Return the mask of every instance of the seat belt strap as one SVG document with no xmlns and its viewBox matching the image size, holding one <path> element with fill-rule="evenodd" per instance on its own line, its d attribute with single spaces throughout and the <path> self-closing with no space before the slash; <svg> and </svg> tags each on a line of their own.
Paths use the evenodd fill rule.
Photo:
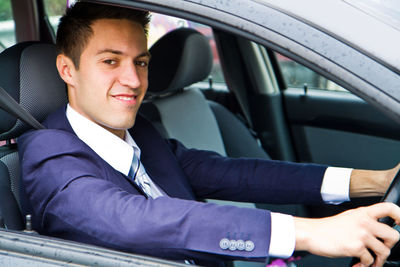
<svg viewBox="0 0 400 267">
<path fill-rule="evenodd" d="M 0 85 L 0 108 L 11 114 L 22 121 L 31 126 L 35 129 L 45 129 L 45 127 L 39 122 L 28 112 L 15 101 Z"/>
</svg>

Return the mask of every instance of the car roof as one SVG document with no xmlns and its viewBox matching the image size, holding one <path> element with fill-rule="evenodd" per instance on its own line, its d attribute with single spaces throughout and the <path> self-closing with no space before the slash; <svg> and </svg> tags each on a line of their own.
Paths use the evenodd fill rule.
<svg viewBox="0 0 400 267">
<path fill-rule="evenodd" d="M 358 1 L 348 1 L 338 0 L 320 1 L 316 0 L 298 1 L 280 0 L 282 1 L 270 0 L 259 0 L 259 2 L 280 10 L 309 24 L 329 34 L 358 49 L 383 62 L 396 70 L 400 70 L 400 55 L 397 51 L 400 40 L 400 27 L 395 20 L 390 17 L 379 16 L 378 10 L 369 10 L 368 1 L 363 1 L 365 5 L 360 5 Z"/>
</svg>

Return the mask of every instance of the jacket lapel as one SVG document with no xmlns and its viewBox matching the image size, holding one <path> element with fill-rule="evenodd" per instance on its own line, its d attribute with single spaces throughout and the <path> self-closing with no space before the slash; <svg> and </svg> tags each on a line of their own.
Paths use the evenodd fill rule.
<svg viewBox="0 0 400 267">
<path fill-rule="evenodd" d="M 141 149 L 141 160 L 146 169 L 146 171 L 152 180 L 166 192 L 170 196 L 185 199 L 195 199 L 194 194 L 188 182 L 188 180 L 182 169 L 175 158 L 167 143 L 152 126 L 149 122 L 139 115 L 136 118 L 135 126 L 129 131 L 135 141 Z"/>
</svg>

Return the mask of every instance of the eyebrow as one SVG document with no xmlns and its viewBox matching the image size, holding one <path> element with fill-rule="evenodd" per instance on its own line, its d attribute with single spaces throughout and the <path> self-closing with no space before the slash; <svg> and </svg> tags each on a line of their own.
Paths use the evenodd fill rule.
<svg viewBox="0 0 400 267">
<path fill-rule="evenodd" d="M 110 53 L 119 55 L 123 54 L 123 52 L 118 50 L 110 49 L 103 49 L 98 51 L 97 51 L 96 55 L 102 54 L 105 53 Z"/>
<path fill-rule="evenodd" d="M 123 52 L 119 50 L 109 49 L 102 49 L 104 50 L 100 50 L 95 54 L 97 55 L 105 53 L 110 53 L 118 55 L 120 55 L 124 54 Z M 149 51 L 146 51 L 142 53 L 137 56 L 136 58 L 147 57 L 151 58 L 151 55 Z"/>
<path fill-rule="evenodd" d="M 147 52 L 144 52 L 137 56 L 137 58 L 146 57 L 152 58 L 151 57 L 151 55 L 149 51 L 145 51 Z"/>
</svg>

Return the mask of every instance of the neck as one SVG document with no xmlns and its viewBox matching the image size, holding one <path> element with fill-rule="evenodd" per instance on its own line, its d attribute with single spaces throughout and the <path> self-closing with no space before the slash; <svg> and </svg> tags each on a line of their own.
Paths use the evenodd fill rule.
<svg viewBox="0 0 400 267">
<path fill-rule="evenodd" d="M 124 130 L 118 129 L 114 129 L 106 127 L 107 126 L 99 125 L 101 126 L 105 129 L 112 133 L 123 140 L 125 140 L 125 135 L 126 131 Z"/>
</svg>

